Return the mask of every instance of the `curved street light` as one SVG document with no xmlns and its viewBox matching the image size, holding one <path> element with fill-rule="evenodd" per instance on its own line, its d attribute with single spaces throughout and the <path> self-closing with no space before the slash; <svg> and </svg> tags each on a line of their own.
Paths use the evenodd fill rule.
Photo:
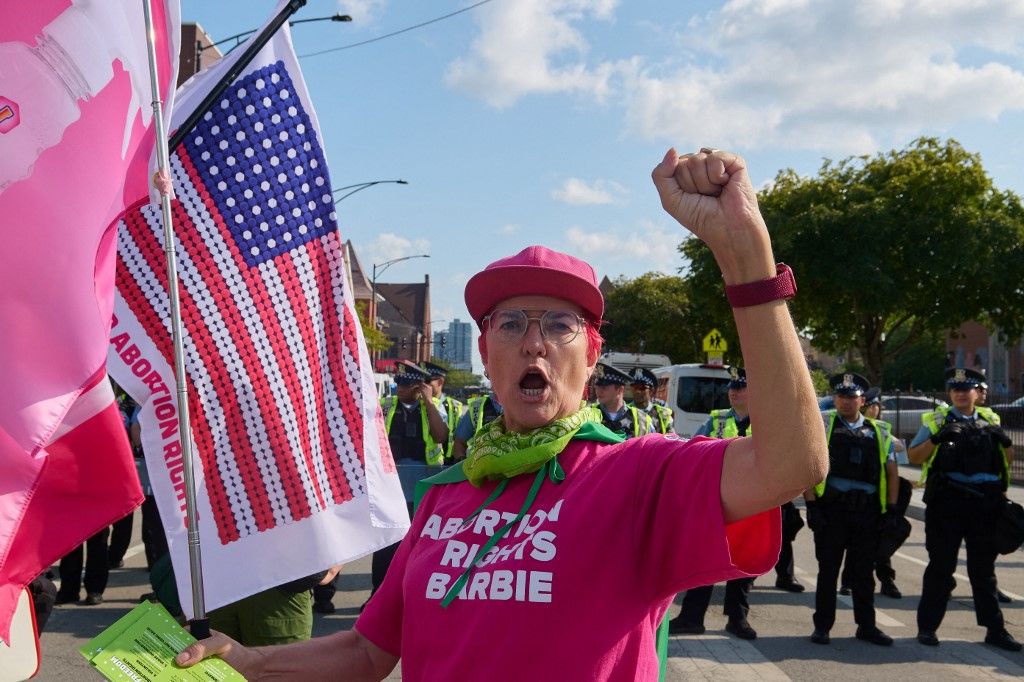
<svg viewBox="0 0 1024 682">
<path fill-rule="evenodd" d="M 228 52 L 234 49 L 241 43 L 241 39 L 254 33 L 259 29 L 251 29 L 222 39 L 209 45 L 204 45 L 197 40 L 195 54 L 196 72 L 201 71 L 201 57 L 203 51 L 222 44 L 228 41 L 235 40 L 235 43 Z M 337 13 L 329 16 L 294 20 L 288 21 L 289 25 L 293 25 L 302 23 L 326 21 L 337 22 L 351 22 L 353 18 L 349 15 Z"/>
<path fill-rule="evenodd" d="M 337 203 L 358 192 L 373 186 L 380 184 L 386 184 L 390 183 L 404 185 L 410 184 L 405 179 L 396 179 L 394 180 L 380 180 L 358 183 L 332 189 L 332 194 L 347 190 L 352 190 L 334 200 Z"/>
<path fill-rule="evenodd" d="M 429 254 L 417 254 L 389 260 L 379 264 L 373 264 L 372 268 L 371 287 L 372 319 L 373 329 L 378 329 L 377 319 L 376 279 L 378 275 L 384 272 L 387 268 L 396 263 L 412 259 L 421 258 L 430 258 Z M 390 182 L 388 181 L 378 181 L 373 183 L 362 183 L 366 186 L 371 186 L 380 182 Z M 342 190 L 347 188 L 338 188 Z M 375 361 L 376 357 L 372 359 Z"/>
</svg>

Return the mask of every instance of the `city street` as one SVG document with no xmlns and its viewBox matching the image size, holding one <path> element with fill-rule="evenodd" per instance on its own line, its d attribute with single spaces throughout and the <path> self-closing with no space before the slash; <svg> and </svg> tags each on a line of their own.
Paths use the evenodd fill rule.
<svg viewBox="0 0 1024 682">
<path fill-rule="evenodd" d="M 985 630 L 975 624 L 962 549 L 956 578 L 957 586 L 939 636 L 943 644 L 934 649 L 916 643 L 915 613 L 926 559 L 920 491 L 916 491 L 911 511 L 913 534 L 893 560 L 898 584 L 905 596 L 900 601 L 877 595 L 878 626 L 896 639 L 894 647 L 884 648 L 855 640 L 851 598 L 839 595 L 839 611 L 829 647 L 809 642 L 816 565 L 810 533 L 805 528 L 796 539 L 795 554 L 798 578 L 809 590 L 795 595 L 774 589 L 774 573 L 758 579 L 750 595 L 750 623 L 760 634 L 755 642 L 742 641 L 724 633 L 725 618 L 721 614 L 721 588 L 717 589 L 706 618 L 707 634 L 670 639 L 670 680 L 875 680 L 1020 679 L 1024 674 L 1024 653 L 1007 653 L 982 644 Z M 136 539 L 124 569 L 114 570 L 102 606 L 57 606 L 42 638 L 43 662 L 38 679 L 51 681 L 92 678 L 87 665 L 76 649 L 133 606 L 138 596 L 149 590 L 140 543 Z M 320 635 L 351 627 L 369 589 L 369 558 L 349 565 L 340 577 L 334 616 L 315 615 L 314 635 Z M 1024 640 L 1024 554 L 1018 552 L 997 562 L 1000 588 L 1015 601 L 1003 607 L 1009 632 Z M 1021 500 L 1024 490 L 1014 487 L 1012 497 Z M 398 670 L 388 679 L 401 679 Z"/>
</svg>

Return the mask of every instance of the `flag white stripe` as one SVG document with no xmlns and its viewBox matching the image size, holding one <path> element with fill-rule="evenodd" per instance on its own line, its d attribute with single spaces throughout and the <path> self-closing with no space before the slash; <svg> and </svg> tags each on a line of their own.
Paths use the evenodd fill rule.
<svg viewBox="0 0 1024 682">
<path fill-rule="evenodd" d="M 171 167 L 176 177 L 175 187 L 180 187 L 178 197 L 182 207 L 199 232 L 203 242 L 210 251 L 221 275 L 244 318 L 249 335 L 267 373 L 267 379 L 278 403 L 282 388 L 281 371 L 274 373 L 276 359 L 264 333 L 252 321 L 260 318 L 248 291 L 236 276 L 231 276 L 230 252 L 220 237 L 220 233 L 186 173 L 177 154 L 171 156 Z M 232 363 L 225 363 L 229 367 L 236 367 L 238 371 L 231 381 L 238 398 L 247 433 L 273 515 L 276 524 L 288 523 L 291 519 L 287 495 L 278 472 L 278 467 L 269 446 L 269 438 L 260 416 L 260 403 L 237 348 L 231 338 Z M 234 460 L 228 448 L 217 460 Z M 211 300 L 208 307 L 219 312 L 215 302 Z M 221 323 L 219 331 L 227 330 L 227 326 Z M 179 239 L 178 248 L 185 250 Z M 200 367 L 204 373 L 208 371 L 206 367 Z"/>
<path fill-rule="evenodd" d="M 336 306 L 339 322 L 344 325 L 346 304 L 343 257 L 336 231 L 322 236 L 322 242 L 330 263 L 332 299 Z M 357 481 L 361 490 L 365 488 L 365 473 L 356 455 L 356 444 L 346 425 L 343 421 L 344 431 L 343 439 L 345 446 L 341 451 L 343 467 L 350 481 Z M 363 406 L 363 395 L 360 382 L 361 373 L 357 359 L 352 356 L 346 343 L 342 343 L 342 357 L 345 369 L 344 374 L 355 403 L 361 410 Z M 364 429 L 371 428 L 372 421 L 367 420 L 364 415 L 363 421 Z M 356 319 L 354 313 L 351 319 Z M 364 444 L 359 444 L 361 450 Z"/>
<path fill-rule="evenodd" d="M 133 280 L 138 284 L 166 330 L 170 334 L 169 322 L 168 297 L 159 293 L 165 291 L 156 275 L 151 269 L 128 230 L 123 228 L 118 251 L 126 264 Z M 212 389 L 212 379 L 204 372 L 198 372 L 190 360 L 198 353 L 189 330 L 183 326 L 182 344 L 185 349 L 186 370 L 204 407 L 204 413 L 214 436 L 227 433 L 225 412 L 216 393 Z M 255 518 L 244 492 L 226 486 L 226 493 L 231 501 L 232 515 L 239 529 L 246 528 L 252 532 L 256 530 Z M 218 470 L 223 480 L 242 480 L 233 460 L 227 461 L 217 458 Z M 162 229 L 159 213 L 146 209 L 142 214 L 151 229 Z M 174 376 L 164 377 L 167 386 L 175 386 Z"/>
<path fill-rule="evenodd" d="M 330 503 L 341 502 L 334 499 L 327 472 L 326 457 L 337 457 L 338 446 L 330 427 L 331 414 L 341 412 L 328 362 L 328 350 L 325 338 L 323 315 L 312 318 L 312 329 L 315 339 L 317 359 L 320 369 L 318 380 L 322 388 L 324 404 L 318 407 L 324 411 L 324 423 L 327 427 L 327 434 L 321 433 L 319 421 L 314 413 L 310 413 L 311 434 L 315 423 L 316 445 L 320 446 L 324 438 L 331 446 L 330 451 L 325 451 L 323 447 L 315 447 L 310 454 L 320 486 Z M 307 251 L 303 248 L 292 252 L 293 259 L 307 307 L 310 311 L 319 310 L 322 305 L 318 290 L 313 279 L 312 264 L 309 259 Z M 334 409 L 329 409 L 331 404 L 338 406 Z"/>
<path fill-rule="evenodd" d="M 284 334 L 285 342 L 291 357 L 302 394 L 302 402 L 299 406 L 307 416 L 307 427 L 309 434 L 309 453 L 299 439 L 298 418 L 291 400 L 284 396 L 278 400 L 290 413 L 289 437 L 293 444 L 288 454 L 292 457 L 303 485 L 309 507 L 317 512 L 323 510 L 316 495 L 307 465 L 306 459 L 322 449 L 316 422 L 317 406 L 302 338 L 290 302 L 281 285 L 281 277 L 275 262 L 270 260 L 259 264 L 257 268 L 271 296 L 274 312 Z"/>
</svg>

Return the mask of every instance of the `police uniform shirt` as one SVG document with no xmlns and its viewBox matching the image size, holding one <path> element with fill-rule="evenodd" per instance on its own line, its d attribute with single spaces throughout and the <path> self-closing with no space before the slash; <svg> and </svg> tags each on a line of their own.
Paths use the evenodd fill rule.
<svg viewBox="0 0 1024 682">
<path fill-rule="evenodd" d="M 731 408 L 718 418 L 723 422 L 731 418 L 736 420 L 737 428 L 740 436 L 747 436 L 750 428 L 750 420 L 749 415 L 741 420 L 736 418 L 737 416 L 734 410 Z M 695 432 L 694 436 L 704 436 L 711 437 L 715 417 L 709 417 L 703 425 Z"/>
<path fill-rule="evenodd" d="M 629 403 L 629 405 L 636 407 L 639 412 L 648 416 L 651 420 L 653 431 L 651 432 L 659 432 L 660 426 L 660 416 L 655 407 L 657 405 L 665 407 L 664 403 L 651 400 L 646 408 L 641 408 L 634 403 Z M 672 421 L 670 417 L 668 420 L 668 427 L 670 433 L 672 429 Z"/>
<path fill-rule="evenodd" d="M 467 406 L 457 424 L 455 431 L 455 437 L 467 442 L 476 434 L 476 425 L 473 421 L 471 410 Z M 503 408 L 497 401 L 492 398 L 488 398 L 484 406 L 483 424 L 487 424 L 495 418 L 503 413 Z"/>
<path fill-rule="evenodd" d="M 633 416 L 628 405 L 624 405 L 621 410 L 613 414 L 606 411 L 604 407 L 599 404 L 596 404 L 602 415 L 604 425 L 614 432 L 624 435 L 628 438 L 633 436 L 634 431 Z M 644 435 L 650 432 L 647 427 L 646 423 L 641 423 L 639 427 L 638 435 Z M 637 408 L 638 413 L 643 414 L 643 411 Z"/>
<path fill-rule="evenodd" d="M 873 495 L 879 486 L 860 481 L 829 475 L 827 479 L 828 486 L 841 493 L 848 492 L 852 490 L 861 490 Z M 853 422 L 849 422 L 836 412 L 833 430 L 842 428 L 854 433 L 860 432 L 869 433 L 874 441 L 876 437 L 875 430 L 868 424 L 863 416 L 858 414 L 858 418 Z M 886 462 L 895 462 L 895 447 L 890 439 Z M 832 411 L 822 412 L 823 419 L 827 430 Z M 882 429 L 883 435 L 886 430 Z"/>
<path fill-rule="evenodd" d="M 982 473 L 966 474 L 956 471 L 945 474 L 953 480 L 962 483 L 992 483 L 1001 481 L 999 476 L 988 473 Z M 932 434 L 927 425 L 923 424 L 908 447 L 912 448 L 921 444 L 930 439 Z M 978 416 L 977 408 L 972 415 L 964 415 L 954 407 L 950 407 L 947 417 L 951 415 L 955 420 L 970 423 L 976 421 Z M 940 429 L 947 422 L 938 425 Z"/>
<path fill-rule="evenodd" d="M 393 456 L 397 460 L 408 459 L 423 460 L 426 447 L 422 425 L 421 408 L 418 401 L 409 405 L 398 402 L 388 435 L 389 442 Z"/>
</svg>

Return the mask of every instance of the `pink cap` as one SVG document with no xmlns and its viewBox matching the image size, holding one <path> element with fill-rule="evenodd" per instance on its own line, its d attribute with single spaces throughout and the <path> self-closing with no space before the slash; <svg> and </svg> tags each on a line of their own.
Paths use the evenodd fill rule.
<svg viewBox="0 0 1024 682">
<path fill-rule="evenodd" d="M 597 321 L 601 319 L 604 309 L 604 298 L 597 285 L 596 276 L 592 267 L 583 260 L 538 245 L 527 247 L 516 255 L 495 261 L 468 281 L 465 291 L 465 301 L 472 318 L 480 325 L 484 316 L 503 300 L 522 295 L 547 295 L 567 300 L 580 306 L 589 320 Z"/>
</svg>

